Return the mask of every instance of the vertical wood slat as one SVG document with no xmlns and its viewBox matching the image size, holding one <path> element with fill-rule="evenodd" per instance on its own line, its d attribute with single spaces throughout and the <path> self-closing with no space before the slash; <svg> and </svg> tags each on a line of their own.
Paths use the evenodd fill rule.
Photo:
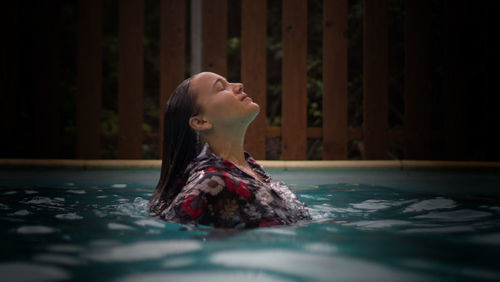
<svg viewBox="0 0 500 282">
<path fill-rule="evenodd" d="M 101 99 L 102 93 L 101 87 L 102 63 L 102 0 L 79 0 L 77 4 L 78 16 L 78 29 L 77 36 L 78 40 L 77 55 L 77 87 L 76 112 L 76 157 L 84 159 L 100 157 L 100 124 L 102 105 Z"/>
<path fill-rule="evenodd" d="M 365 1 L 364 25 L 363 60 L 363 127 L 365 159 L 386 159 L 388 154 L 388 35 L 387 12 L 387 4 L 386 0 Z"/>
<path fill-rule="evenodd" d="M 430 86 L 429 57 L 430 41 L 429 43 L 430 26 L 429 1 L 412 0 L 405 2 L 405 65 L 404 89 L 405 95 L 405 110 L 406 150 L 405 159 L 430 159 L 430 129 L 431 124 L 430 99 Z"/>
<path fill-rule="evenodd" d="M 241 73 L 242 81 L 245 87 L 245 91 L 260 107 L 260 112 L 248 129 L 246 139 L 246 148 L 256 159 L 265 159 L 266 151 L 266 136 L 265 132 L 266 122 L 266 42 L 266 30 L 267 0 L 242 0 L 242 34 L 241 59 L 242 57 Z"/>
<path fill-rule="evenodd" d="M 227 49 L 226 45 L 227 37 L 227 0 L 213 0 L 202 2 L 202 52 L 202 65 L 203 71 L 207 71 L 214 72 L 225 77 L 227 76 Z"/>
<path fill-rule="evenodd" d="M 118 118 L 119 122 L 118 131 L 118 158 L 127 158 L 129 159 L 142 158 L 142 129 L 143 111 L 142 107 L 143 95 L 143 82 L 144 78 L 143 53 L 144 23 L 144 0 L 123 0 L 119 2 L 119 50 L 118 73 Z"/>
<path fill-rule="evenodd" d="M 17 31 L 19 28 L 14 29 L 13 26 L 18 27 L 19 20 L 18 11 L 20 10 L 17 2 L 9 1 L 2 2 L 2 8 L 0 11 L 0 33 L 3 35 L 4 43 L 0 44 L 0 70 L 0 131 L 2 135 L 0 139 L 0 158 L 12 157 L 16 157 L 15 153 L 19 151 L 19 142 L 14 141 L 19 138 L 18 128 L 22 128 L 17 118 L 12 118 L 18 116 L 19 109 L 19 105 L 17 101 L 18 91 L 17 85 L 18 73 L 18 56 L 19 52 L 17 47 L 20 35 Z M 9 134 L 11 138 L 6 138 Z"/>
<path fill-rule="evenodd" d="M 190 74 L 192 75 L 201 72 L 202 68 L 202 0 L 190 0 L 190 63 Z"/>
<path fill-rule="evenodd" d="M 464 155 L 464 136 L 460 134 L 460 127 L 464 126 L 462 118 L 460 114 L 460 101 L 464 91 L 466 77 L 461 76 L 464 71 L 462 63 L 464 60 L 462 52 L 463 31 L 465 27 L 464 21 L 467 20 L 465 9 L 462 11 L 465 1 L 456 0 L 454 1 L 444 1 L 444 65 L 445 69 L 444 80 L 444 131 L 445 129 L 444 156 L 446 160 L 457 160 Z"/>
<path fill-rule="evenodd" d="M 307 139 L 306 135 L 307 125 L 307 25 L 307 0 L 290 0 L 288 1 L 283 1 L 283 7 L 282 40 L 283 44 L 282 79 L 282 160 L 305 160 L 307 157 Z"/>
<path fill-rule="evenodd" d="M 347 72 L 348 68 L 347 55 L 347 41 L 344 35 L 347 29 L 347 19 L 348 9 L 347 0 L 341 0 L 337 1 L 324 1 L 323 4 L 323 103 L 323 160 L 340 159 L 347 159 L 347 149 L 348 135 L 347 128 L 348 124 L 347 117 L 347 83 L 348 79 Z"/>
<path fill-rule="evenodd" d="M 159 136 L 160 159 L 163 151 L 164 114 L 167 102 L 171 94 L 180 82 L 184 79 L 185 63 L 185 23 L 186 5 L 185 0 L 161 0 L 160 7 L 160 97 Z"/>
<path fill-rule="evenodd" d="M 37 126 L 37 136 L 40 138 L 34 138 L 34 148 L 38 147 L 39 157 L 44 158 L 57 158 L 59 153 L 60 143 L 60 110 L 59 87 L 59 62 L 60 40 L 60 30 L 59 26 L 60 20 L 60 5 L 59 1 L 40 1 L 39 19 L 38 47 L 37 45 L 38 55 L 37 96 L 38 112 L 36 120 Z"/>
</svg>

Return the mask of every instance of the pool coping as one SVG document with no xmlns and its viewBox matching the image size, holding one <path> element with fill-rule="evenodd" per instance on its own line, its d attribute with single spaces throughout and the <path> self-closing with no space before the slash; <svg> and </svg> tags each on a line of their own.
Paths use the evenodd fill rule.
<svg viewBox="0 0 500 282">
<path fill-rule="evenodd" d="M 326 160 L 304 161 L 266 160 L 256 160 L 263 166 L 269 168 L 281 168 L 285 169 L 290 168 L 412 168 L 477 168 L 500 168 L 500 162 L 470 161 L 438 161 L 416 160 Z M 113 159 L 9 159 L 5 158 L 0 160 L 0 168 L 7 167 L 64 167 L 87 168 L 95 167 L 96 168 L 161 168 L 161 160 Z"/>
</svg>

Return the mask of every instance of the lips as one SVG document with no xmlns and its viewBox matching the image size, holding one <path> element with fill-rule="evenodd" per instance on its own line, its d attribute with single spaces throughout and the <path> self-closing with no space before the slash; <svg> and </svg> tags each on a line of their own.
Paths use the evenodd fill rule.
<svg viewBox="0 0 500 282">
<path fill-rule="evenodd" d="M 240 101 L 242 101 L 249 96 L 246 94 L 242 94 L 242 98 L 241 96 Z"/>
</svg>

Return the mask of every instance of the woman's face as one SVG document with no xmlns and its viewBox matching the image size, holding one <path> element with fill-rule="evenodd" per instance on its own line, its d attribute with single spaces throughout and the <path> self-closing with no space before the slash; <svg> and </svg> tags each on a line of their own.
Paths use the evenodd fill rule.
<svg viewBox="0 0 500 282">
<path fill-rule="evenodd" d="M 242 83 L 230 83 L 223 77 L 217 74 L 209 72 L 204 72 L 194 76 L 190 84 L 190 90 L 197 94 L 197 103 L 201 109 L 200 116 L 211 124 L 214 128 L 221 127 L 227 127 L 248 125 L 255 117 L 259 112 L 260 108 L 244 91 Z"/>
</svg>

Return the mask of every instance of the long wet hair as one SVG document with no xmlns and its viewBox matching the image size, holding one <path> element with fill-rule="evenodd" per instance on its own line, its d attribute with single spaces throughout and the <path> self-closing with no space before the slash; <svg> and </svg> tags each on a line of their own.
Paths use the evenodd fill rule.
<svg viewBox="0 0 500 282">
<path fill-rule="evenodd" d="M 196 131 L 189 126 L 189 118 L 200 113 L 200 109 L 196 102 L 196 95 L 190 89 L 190 84 L 192 76 L 182 82 L 174 91 L 168 100 L 164 114 L 164 126 L 162 162 L 160 179 L 150 200 L 150 215 L 157 216 L 167 207 L 180 191 L 183 185 L 184 171 L 189 163 L 197 156 L 200 150 L 200 144 L 198 135 Z"/>
</svg>

